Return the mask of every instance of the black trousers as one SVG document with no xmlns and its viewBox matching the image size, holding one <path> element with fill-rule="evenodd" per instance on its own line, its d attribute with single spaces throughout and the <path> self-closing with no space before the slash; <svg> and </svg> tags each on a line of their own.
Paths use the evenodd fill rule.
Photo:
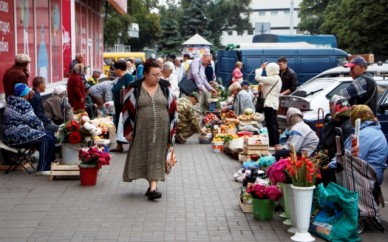
<svg viewBox="0 0 388 242">
<path fill-rule="evenodd" d="M 277 144 L 279 144 L 279 140 L 278 125 L 276 117 L 277 115 L 277 110 L 275 110 L 272 108 L 268 107 L 264 107 L 264 111 L 265 121 L 268 132 L 269 142 L 269 146 L 274 146 Z"/>
</svg>

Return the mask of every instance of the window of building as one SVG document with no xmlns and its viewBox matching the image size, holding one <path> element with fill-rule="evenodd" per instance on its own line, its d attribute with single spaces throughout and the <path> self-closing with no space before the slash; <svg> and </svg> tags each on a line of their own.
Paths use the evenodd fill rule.
<svg viewBox="0 0 388 242">
<path fill-rule="evenodd" d="M 277 16 L 278 14 L 278 12 L 276 11 L 271 11 L 271 16 Z"/>
<path fill-rule="evenodd" d="M 253 30 L 248 30 L 247 33 L 249 35 L 253 35 L 254 34 L 254 30 L 252 29 Z"/>
<path fill-rule="evenodd" d="M 265 16 L 265 11 L 259 11 L 258 14 L 259 12 L 259 16 Z"/>
<path fill-rule="evenodd" d="M 233 31 L 228 31 L 228 35 L 233 35 Z"/>
<path fill-rule="evenodd" d="M 284 10 L 284 14 L 285 16 L 289 16 L 290 14 L 290 10 Z"/>
</svg>

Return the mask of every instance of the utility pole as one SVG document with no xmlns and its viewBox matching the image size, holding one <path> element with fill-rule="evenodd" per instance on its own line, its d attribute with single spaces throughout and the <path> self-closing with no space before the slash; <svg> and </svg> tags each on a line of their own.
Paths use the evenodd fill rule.
<svg viewBox="0 0 388 242">
<path fill-rule="evenodd" d="M 293 35 L 294 33 L 294 19 L 293 21 L 294 15 L 294 0 L 291 0 L 290 3 L 290 34 Z"/>
</svg>

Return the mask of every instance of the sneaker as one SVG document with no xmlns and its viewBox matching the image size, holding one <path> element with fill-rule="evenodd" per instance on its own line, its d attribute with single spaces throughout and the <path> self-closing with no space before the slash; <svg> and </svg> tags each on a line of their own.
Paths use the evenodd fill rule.
<svg viewBox="0 0 388 242">
<path fill-rule="evenodd" d="M 184 137 L 180 136 L 180 134 L 176 134 L 175 137 L 175 142 L 179 144 L 183 144 L 186 143 L 186 140 L 182 138 Z"/>
<path fill-rule="evenodd" d="M 51 175 L 51 171 L 39 171 L 35 173 L 37 174 L 35 175 L 40 176 L 50 176 Z"/>
<path fill-rule="evenodd" d="M 152 191 L 150 191 L 147 196 L 148 196 L 148 200 L 152 200 L 161 198 L 162 197 L 162 193 L 156 190 Z"/>
</svg>

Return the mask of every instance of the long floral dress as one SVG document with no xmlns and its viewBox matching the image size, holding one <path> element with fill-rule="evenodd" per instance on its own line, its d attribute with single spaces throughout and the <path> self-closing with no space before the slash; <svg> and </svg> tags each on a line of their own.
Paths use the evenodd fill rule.
<svg viewBox="0 0 388 242">
<path fill-rule="evenodd" d="M 123 181 L 128 182 L 141 178 L 144 178 L 150 181 L 152 180 L 163 181 L 165 180 L 165 169 L 166 147 L 168 147 L 169 127 L 169 116 L 167 108 L 168 102 L 159 85 L 158 86 L 153 97 L 151 97 L 142 87 L 141 89 L 138 104 L 136 124 L 136 135 L 132 145 L 128 153 L 123 174 Z"/>
</svg>

